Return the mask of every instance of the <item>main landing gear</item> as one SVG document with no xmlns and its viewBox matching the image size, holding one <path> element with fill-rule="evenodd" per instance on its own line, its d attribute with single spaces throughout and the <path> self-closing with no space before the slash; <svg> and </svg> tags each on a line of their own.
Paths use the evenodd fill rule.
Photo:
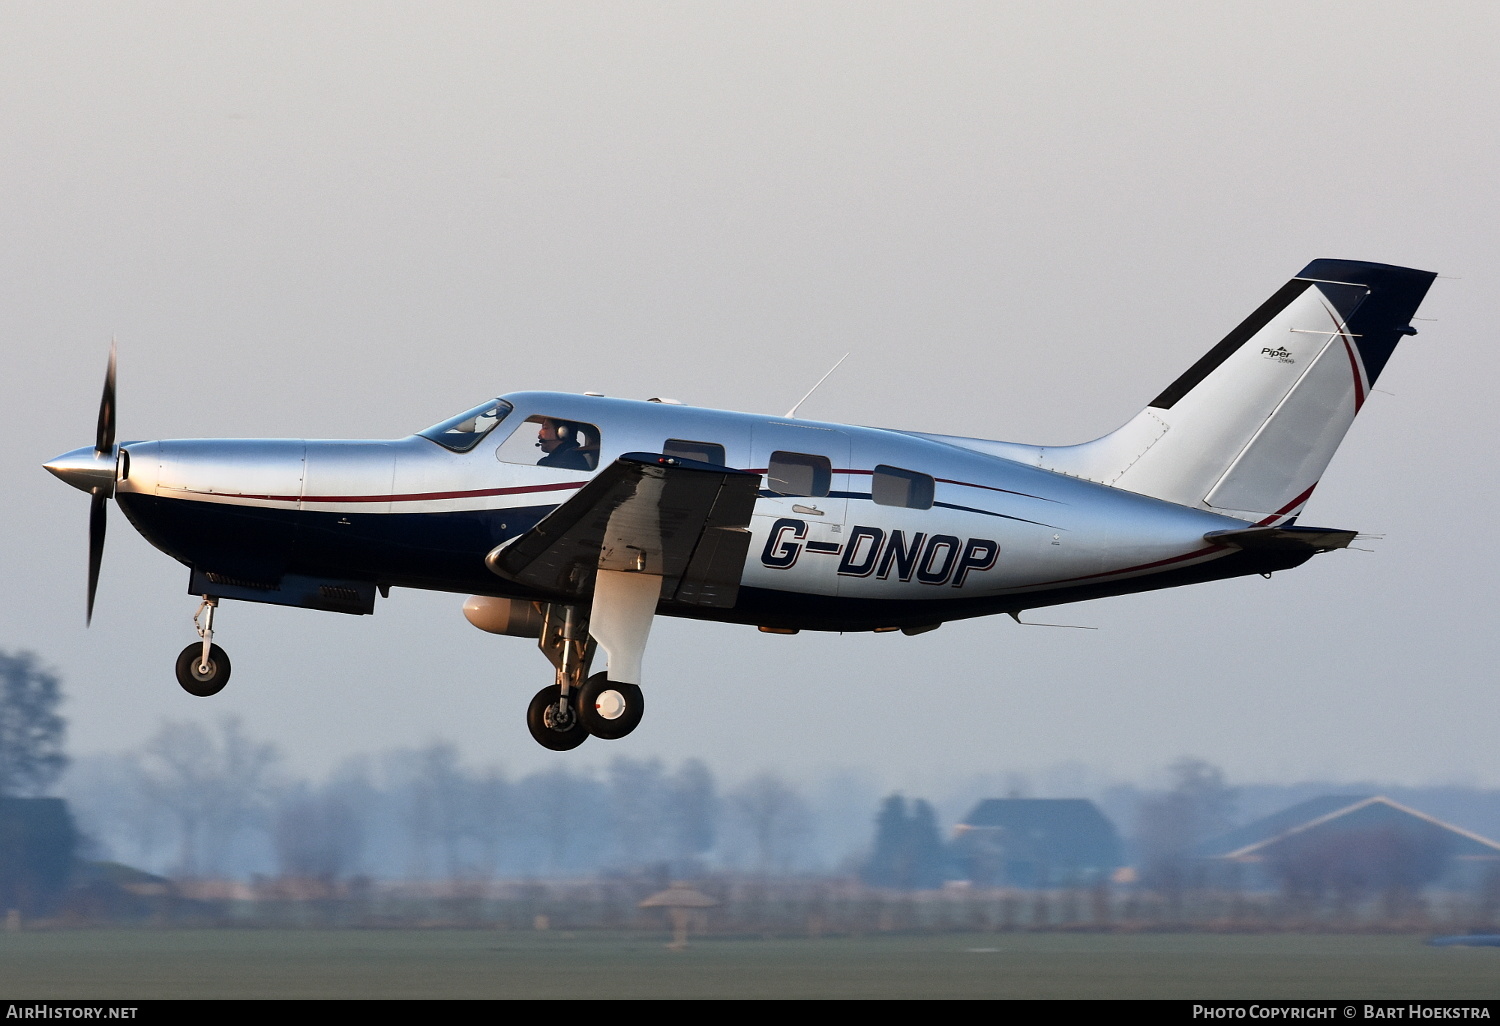
<svg viewBox="0 0 1500 1026">
<path fill-rule="evenodd" d="M 644 709 L 643 695 L 638 685 L 609 681 L 606 672 L 587 676 L 597 645 L 589 634 L 587 613 L 576 605 L 548 604 L 538 644 L 556 669 L 556 682 L 535 694 L 527 710 L 527 726 L 534 739 L 546 749 L 563 752 L 577 747 L 591 736 L 612 740 L 625 737 L 640 723 Z"/>
<path fill-rule="evenodd" d="M 205 595 L 193 619 L 201 641 L 187 646 L 176 660 L 176 677 L 182 688 L 190 694 L 199 697 L 210 697 L 223 689 L 229 680 L 231 669 L 229 658 L 222 648 L 212 642 L 214 617 L 219 599 Z"/>
</svg>

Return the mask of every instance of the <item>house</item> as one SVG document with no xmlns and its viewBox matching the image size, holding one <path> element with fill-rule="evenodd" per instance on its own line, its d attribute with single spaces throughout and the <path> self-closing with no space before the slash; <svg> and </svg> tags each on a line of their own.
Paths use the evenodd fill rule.
<svg viewBox="0 0 1500 1026">
<path fill-rule="evenodd" d="M 952 847 L 956 864 L 975 886 L 1043 887 L 1087 886 L 1103 880 L 1124 863 L 1123 847 L 1116 829 L 1092 801 L 1084 799 L 1034 799 L 1012 798 L 982 800 L 955 829 Z"/>
<path fill-rule="evenodd" d="M 1242 884 L 1278 887 L 1300 893 L 1349 892 L 1400 889 L 1415 890 L 1436 882 L 1467 889 L 1500 869 L 1500 844 L 1382 796 L 1331 795 L 1310 799 L 1199 845 L 1195 854 L 1225 867 L 1240 867 Z"/>
<path fill-rule="evenodd" d="M 56 910 L 70 882 L 78 836 L 65 802 L 57 798 L 0 797 L 0 916 L 16 915 L 28 917 L 48 915 Z"/>
</svg>

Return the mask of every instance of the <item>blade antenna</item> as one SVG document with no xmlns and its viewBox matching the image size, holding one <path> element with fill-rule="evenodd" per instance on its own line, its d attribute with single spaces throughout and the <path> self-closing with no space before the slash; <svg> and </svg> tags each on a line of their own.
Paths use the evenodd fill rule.
<svg viewBox="0 0 1500 1026">
<path fill-rule="evenodd" d="M 851 354 L 847 352 L 814 385 L 784 416 L 789 419 L 796 417 L 797 410 L 816 390 Z"/>
<path fill-rule="evenodd" d="M 1073 625 L 1029 622 L 1020 620 L 1019 616 L 1019 612 L 1011 612 L 1007 614 L 1020 625 L 1025 626 L 1036 626 L 1067 629 L 1099 630 L 1098 626 Z"/>
</svg>

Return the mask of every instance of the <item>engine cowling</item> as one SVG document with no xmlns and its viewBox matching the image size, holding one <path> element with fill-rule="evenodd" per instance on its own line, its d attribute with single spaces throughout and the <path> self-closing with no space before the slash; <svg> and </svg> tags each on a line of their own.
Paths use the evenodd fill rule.
<svg viewBox="0 0 1500 1026">
<path fill-rule="evenodd" d="M 542 630 L 543 616 L 540 603 L 488 596 L 471 596 L 464 602 L 463 613 L 467 620 L 476 627 L 489 633 L 539 639 Z"/>
</svg>

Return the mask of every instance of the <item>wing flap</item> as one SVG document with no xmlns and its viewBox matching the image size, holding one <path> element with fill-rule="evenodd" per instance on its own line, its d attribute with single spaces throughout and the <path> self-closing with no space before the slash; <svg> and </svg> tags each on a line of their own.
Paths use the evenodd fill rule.
<svg viewBox="0 0 1500 1026">
<path fill-rule="evenodd" d="M 597 569 L 645 573 L 662 578 L 662 600 L 723 608 L 734 604 L 749 542 L 748 526 L 760 483 L 758 474 L 660 454 L 628 453 L 619 458 L 528 532 L 496 548 L 486 558 L 487 567 L 501 577 L 562 597 L 579 598 L 592 592 Z"/>
</svg>

